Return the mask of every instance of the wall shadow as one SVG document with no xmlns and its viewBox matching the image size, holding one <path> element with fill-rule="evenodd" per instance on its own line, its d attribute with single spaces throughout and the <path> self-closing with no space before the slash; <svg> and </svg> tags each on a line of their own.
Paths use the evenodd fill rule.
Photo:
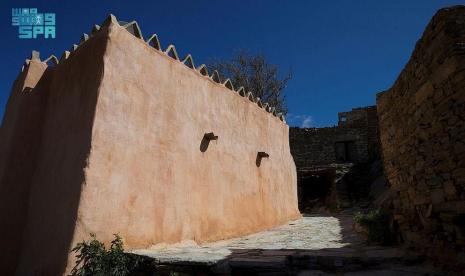
<svg viewBox="0 0 465 276">
<path fill-rule="evenodd" d="M 7 275 L 13 274 L 18 262 L 23 231 L 27 220 L 28 199 L 33 175 L 36 168 L 39 148 L 41 142 L 43 122 L 49 85 L 53 73 L 53 69 L 47 69 L 39 80 L 34 89 L 30 87 L 21 88 L 24 84 L 26 73 L 22 74 L 21 78 L 16 80 L 8 103 L 0 134 L 2 146 L 2 172 L 0 182 L 0 220 L 3 224 L 0 228 L 0 242 L 3 248 L 0 254 L 0 270 Z"/>
<path fill-rule="evenodd" d="M 44 82 L 50 82 L 44 93 L 48 94 L 40 105 L 44 110 L 43 118 L 39 117 L 36 132 L 29 136 L 29 140 L 36 142 L 36 158 L 31 158 L 27 155 L 18 156 L 14 171 L 22 172 L 11 176 L 11 181 L 22 179 L 25 187 L 30 187 L 28 196 L 24 191 L 17 196 L 27 211 L 18 212 L 13 209 L 6 221 L 11 221 L 13 216 L 17 216 L 19 221 L 17 228 L 22 228 L 16 239 L 22 241 L 8 244 L 16 253 L 16 261 L 8 266 L 10 272 L 3 275 L 62 275 L 66 272 L 75 231 L 82 188 L 86 181 L 85 170 L 88 166 L 88 160 L 92 144 L 92 133 L 99 89 L 103 75 L 103 56 L 106 46 L 105 33 L 99 33 L 82 45 L 64 62 L 53 68 L 53 76 L 44 75 Z M 27 171 L 22 169 L 24 162 L 32 164 Z M 30 91 L 31 95 L 39 91 L 39 85 Z M 24 147 L 23 142 L 14 146 L 19 148 Z M 8 193 L 1 193 L 1 197 L 8 197 Z M 1 275 L 5 271 L 2 265 Z M 23 109 L 20 113 L 27 113 Z M 19 131 L 14 135 L 21 135 Z"/>
<path fill-rule="evenodd" d="M 34 273 L 46 275 L 62 275 L 66 271 L 75 230 L 82 188 L 86 181 L 85 170 L 88 166 L 88 159 L 92 145 L 92 133 L 99 89 L 103 75 L 103 62 L 102 58 L 107 44 L 96 36 L 78 49 L 75 57 L 70 57 L 67 62 L 57 67 L 48 103 L 46 118 L 39 161 L 31 191 L 28 216 L 28 224 L 25 230 L 25 236 L 22 246 L 21 258 L 17 272 L 20 275 Z"/>
</svg>

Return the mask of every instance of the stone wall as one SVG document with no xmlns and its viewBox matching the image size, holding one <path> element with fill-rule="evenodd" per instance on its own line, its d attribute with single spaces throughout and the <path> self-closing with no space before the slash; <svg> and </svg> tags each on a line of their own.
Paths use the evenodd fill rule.
<svg viewBox="0 0 465 276">
<path fill-rule="evenodd" d="M 229 80 L 221 82 L 216 71 L 209 75 L 205 66 L 195 67 L 191 55 L 180 60 L 173 45 L 162 51 L 156 35 L 144 40 L 136 22 L 120 23 L 111 15 L 101 27 L 95 25 L 91 36 L 85 35 L 71 53 L 65 52 L 59 62 L 55 57 L 48 60 L 55 66 L 48 66 L 37 58 L 27 62 L 19 80 L 36 78 L 46 86 L 42 91 L 33 84 L 25 91 L 23 83 L 18 83 L 10 99 L 0 133 L 0 148 L 2 155 L 0 186 L 0 202 L 14 205 L 0 212 L 2 226 L 15 226 L 5 232 L 9 235 L 0 235 L 0 243 L 7 248 L 15 248 L 14 252 L 0 251 L 0 271 L 6 275 L 67 275 L 75 260 L 71 248 L 94 232 L 100 240 L 108 243 L 116 232 L 123 237 L 127 249 L 146 248 L 158 243 L 174 243 L 186 240 L 201 242 L 225 239 L 271 228 L 300 217 L 297 205 L 296 171 L 289 147 L 289 127 L 275 110 L 242 88 L 235 89 Z M 41 123 L 28 131 L 23 123 L 36 113 Z M 36 93 L 40 99 L 18 110 L 17 103 Z M 42 108 L 27 116 L 17 117 L 18 112 L 29 112 L 28 107 L 38 105 Z M 25 188 L 9 194 L 19 183 Z M 21 213 L 13 211 L 18 206 L 22 208 Z"/>
<path fill-rule="evenodd" d="M 319 128 L 297 128 L 295 127 L 290 129 L 290 140 L 291 152 L 298 168 L 310 167 L 316 165 L 324 165 L 334 163 L 342 163 L 348 161 L 356 163 L 360 163 L 379 158 L 379 150 L 380 146 L 378 130 L 378 123 L 377 110 L 376 106 L 355 108 L 350 111 L 338 113 L 338 126 Z M 346 151 L 348 156 L 341 158 L 341 151 Z"/>
<path fill-rule="evenodd" d="M 351 111 L 345 112 L 338 112 L 338 127 L 343 128 L 366 128 L 367 132 L 368 154 L 370 159 L 378 159 L 380 156 L 380 145 L 378 129 L 378 123 L 377 106 L 368 106 L 366 107 L 353 108 Z"/>
<path fill-rule="evenodd" d="M 376 110 L 376 106 L 368 106 L 366 107 L 362 107 L 354 108 L 353 107 L 351 111 L 341 112 L 338 113 L 338 127 L 350 127 L 352 128 L 357 127 L 367 127 L 371 123 L 376 122 L 377 115 Z"/>
<path fill-rule="evenodd" d="M 389 180 L 394 197 L 394 218 L 399 226 L 404 240 L 415 247 L 423 249 L 431 256 L 440 259 L 446 264 L 465 263 L 465 158 L 465 7 L 458 6 L 438 11 L 426 28 L 421 39 L 417 43 L 410 59 L 392 87 L 377 96 L 378 113 L 380 122 L 380 134 L 383 151 L 385 171 Z"/>
<path fill-rule="evenodd" d="M 342 161 L 336 157 L 336 151 L 335 144 L 339 142 L 345 142 L 349 141 L 353 142 L 354 155 L 353 153 L 354 162 L 362 162 L 367 161 L 369 157 L 368 152 L 368 133 L 367 128 L 342 128 L 334 126 L 336 127 L 316 128 L 290 128 L 290 138 L 291 152 L 294 158 L 297 168 L 309 167 L 311 166 L 328 164 Z"/>
</svg>

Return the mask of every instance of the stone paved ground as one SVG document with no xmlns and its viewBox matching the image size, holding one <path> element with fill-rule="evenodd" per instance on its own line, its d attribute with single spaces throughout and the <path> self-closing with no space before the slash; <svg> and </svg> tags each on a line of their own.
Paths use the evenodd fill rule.
<svg viewBox="0 0 465 276">
<path fill-rule="evenodd" d="M 192 241 L 187 241 L 182 243 L 169 246 L 162 244 L 157 245 L 149 249 L 135 250 L 134 253 L 150 256 L 155 258 L 160 261 L 183 260 L 202 262 L 215 262 L 229 256 L 235 248 L 239 250 L 248 249 L 274 250 L 289 249 L 314 250 L 330 248 L 352 248 L 363 243 L 359 236 L 349 231 L 345 231 L 352 225 L 342 225 L 351 221 L 349 217 L 338 218 L 329 216 L 325 217 L 305 217 L 274 229 L 269 230 L 243 237 L 198 245 Z"/>
<path fill-rule="evenodd" d="M 188 271 L 188 274 L 196 274 L 200 271 L 219 274 L 244 274 L 283 273 L 287 275 L 329 275 L 334 272 L 340 275 L 428 275 L 433 269 L 424 265 L 405 265 L 405 262 L 414 262 L 418 260 L 417 256 L 408 253 L 399 248 L 393 247 L 370 246 L 366 245 L 362 238 L 352 231 L 352 215 L 340 215 L 336 217 L 330 216 L 308 216 L 273 229 L 239 238 L 197 245 L 195 242 L 189 241 L 174 245 L 166 245 L 160 244 L 148 249 L 133 250 L 133 253 L 154 259 L 157 264 L 166 268 L 171 271 Z"/>
</svg>

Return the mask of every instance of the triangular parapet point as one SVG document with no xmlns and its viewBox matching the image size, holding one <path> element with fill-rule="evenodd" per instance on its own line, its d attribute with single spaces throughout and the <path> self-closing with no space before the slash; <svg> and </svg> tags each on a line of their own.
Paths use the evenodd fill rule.
<svg viewBox="0 0 465 276">
<path fill-rule="evenodd" d="M 112 24 L 118 24 L 118 20 L 117 19 L 113 14 L 110 14 L 104 21 L 101 25 L 102 29 L 104 27 L 108 27 Z"/>
<path fill-rule="evenodd" d="M 69 51 L 64 51 L 61 57 L 60 58 L 60 62 L 62 62 L 62 61 L 67 59 L 69 57 L 70 53 Z"/>
<path fill-rule="evenodd" d="M 249 91 L 250 92 L 248 92 L 246 97 L 252 102 L 254 102 L 254 98 L 253 93 Z"/>
<path fill-rule="evenodd" d="M 156 34 L 152 34 L 146 42 L 149 46 L 150 45 L 157 50 L 161 50 L 161 45 L 157 35 Z"/>
<path fill-rule="evenodd" d="M 128 23 L 122 21 L 121 20 L 120 25 L 124 28 L 129 32 L 135 36 L 143 40 L 143 37 L 142 32 L 137 22 L 136 21 L 132 21 Z M 124 25 L 121 24 L 122 22 Z M 124 24 L 125 23 L 127 24 Z"/>
<path fill-rule="evenodd" d="M 182 64 L 183 63 L 187 66 L 192 69 L 195 69 L 195 67 L 193 59 L 191 55 L 189 54 L 182 60 Z"/>
<path fill-rule="evenodd" d="M 30 60 L 39 61 L 40 61 L 40 52 L 34 50 L 31 52 L 31 56 Z"/>
<path fill-rule="evenodd" d="M 101 28 L 99 25 L 95 24 L 92 29 L 91 33 L 94 34 L 100 30 Z"/>
<path fill-rule="evenodd" d="M 81 35 L 80 44 L 81 44 L 89 39 L 89 35 L 85 33 L 83 33 L 82 37 Z"/>
<path fill-rule="evenodd" d="M 214 70 L 211 76 L 210 77 L 211 79 L 217 83 L 218 83 L 222 82 L 220 81 L 220 77 L 218 71 Z"/>
<path fill-rule="evenodd" d="M 51 62 L 53 66 L 54 65 L 58 65 L 59 63 L 59 61 L 55 55 L 52 55 L 50 56 L 42 62 L 49 64 L 49 62 Z"/>
<path fill-rule="evenodd" d="M 171 44 L 171 45 L 168 46 L 164 53 L 169 56 L 173 58 L 174 59 L 179 60 L 179 57 L 176 50 L 175 46 Z"/>
<path fill-rule="evenodd" d="M 241 86 L 237 91 L 237 92 L 240 96 L 245 97 L 246 93 L 245 94 L 245 90 L 243 86 Z"/>
<path fill-rule="evenodd" d="M 207 66 L 205 64 L 201 64 L 203 65 L 200 65 L 197 69 L 198 72 L 204 76 L 208 76 L 209 75 Z"/>
<path fill-rule="evenodd" d="M 230 79 L 226 79 L 223 83 L 223 85 L 231 90 L 235 91 L 234 90 L 234 88 L 232 83 Z"/>
</svg>

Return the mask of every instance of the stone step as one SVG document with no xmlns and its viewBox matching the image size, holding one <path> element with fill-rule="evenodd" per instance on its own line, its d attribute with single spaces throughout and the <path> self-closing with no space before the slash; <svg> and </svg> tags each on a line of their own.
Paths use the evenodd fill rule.
<svg viewBox="0 0 465 276">
<path fill-rule="evenodd" d="M 278 251 L 274 251 L 270 253 L 264 253 L 260 256 L 251 257 L 242 256 L 239 258 L 232 258 L 228 260 L 230 272 L 237 275 L 246 274 L 258 274 L 275 272 L 276 273 L 285 273 L 309 270 L 317 270 L 329 272 L 346 272 L 363 271 L 375 268 L 384 268 L 409 262 L 416 261 L 415 258 L 419 259 L 415 256 L 406 257 L 401 250 L 394 248 L 382 248 L 374 247 L 364 252 L 346 248 L 336 249 L 318 250 L 314 252 L 298 251 L 291 253 L 288 251 L 284 254 Z"/>
<path fill-rule="evenodd" d="M 359 248 L 340 248 L 316 250 L 261 250 L 241 251 L 238 253 L 234 253 L 226 259 L 214 264 L 210 263 L 201 264 L 201 263 L 178 262 L 172 261 L 168 263 L 159 262 L 153 267 L 153 271 L 160 275 L 169 275 L 174 271 L 178 273 L 186 273 L 188 275 L 195 275 L 204 273 L 218 275 L 296 275 L 303 271 L 317 271 L 334 273 L 359 272 L 376 269 L 386 269 L 395 266 L 401 266 L 405 268 L 413 264 L 421 263 L 422 259 L 415 255 L 407 255 L 403 250 L 394 247 L 390 248 L 375 246 L 368 246 L 362 250 Z"/>
</svg>

